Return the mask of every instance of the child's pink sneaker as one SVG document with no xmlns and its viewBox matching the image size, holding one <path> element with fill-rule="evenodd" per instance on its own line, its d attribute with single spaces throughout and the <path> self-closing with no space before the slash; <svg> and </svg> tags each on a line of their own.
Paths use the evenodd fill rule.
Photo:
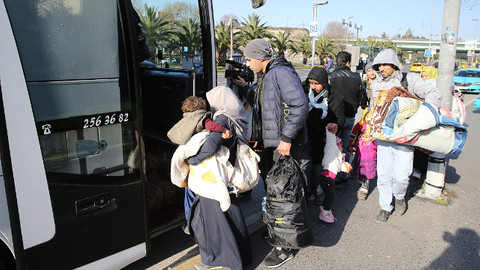
<svg viewBox="0 0 480 270">
<path fill-rule="evenodd" d="M 335 221 L 335 219 L 333 215 L 331 210 L 324 210 L 322 206 L 320 208 L 319 219 L 327 223 L 334 223 Z"/>
</svg>

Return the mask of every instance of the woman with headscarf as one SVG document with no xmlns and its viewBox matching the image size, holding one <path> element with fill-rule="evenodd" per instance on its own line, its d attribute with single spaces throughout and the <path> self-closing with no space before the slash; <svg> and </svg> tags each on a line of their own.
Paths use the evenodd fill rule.
<svg viewBox="0 0 480 270">
<path fill-rule="evenodd" d="M 421 72 L 421 77 L 425 82 L 429 83 L 433 86 L 436 87 L 436 83 L 438 74 L 438 69 L 432 66 L 426 66 L 425 68 L 424 66 Z"/>
<path fill-rule="evenodd" d="M 303 85 L 309 101 L 309 111 L 306 123 L 308 139 L 307 148 L 304 153 L 302 163 L 304 171 L 307 175 L 307 191 L 310 193 L 308 197 L 311 202 L 318 203 L 318 199 L 317 188 L 319 184 L 320 174 L 322 170 L 322 160 L 324 156 L 325 141 L 326 135 L 326 128 L 328 123 L 336 123 L 339 130 L 344 125 L 345 119 L 345 108 L 344 99 L 342 95 L 338 93 L 333 93 L 329 84 L 327 72 L 323 67 L 314 67 L 309 73 Z M 310 160 L 312 170 L 306 164 Z M 335 134 L 337 131 L 330 130 Z"/>
<path fill-rule="evenodd" d="M 191 234 L 199 246 L 202 262 L 195 265 L 196 269 L 208 269 L 212 267 L 216 269 L 223 269 L 220 267 L 228 267 L 232 269 L 242 269 L 251 262 L 251 250 L 249 238 L 243 215 L 235 195 L 230 193 L 231 204 L 225 212 L 222 211 L 219 201 L 197 195 L 189 213 L 188 224 Z M 235 160 L 238 142 L 247 143 L 246 135 L 247 127 L 247 122 L 243 105 L 231 89 L 223 86 L 211 89 L 206 95 L 213 114 L 213 120 L 230 130 L 234 135 L 228 139 L 222 138 L 222 133 L 210 132 L 197 154 L 187 159 L 190 165 L 198 164 L 214 155 L 222 145 L 228 148 L 230 153 L 229 160 L 231 164 L 235 164 Z"/>
<path fill-rule="evenodd" d="M 371 85 L 373 81 L 376 77 L 376 73 L 374 69 L 373 70 L 373 65 L 372 63 L 368 63 L 365 67 L 365 72 L 366 76 L 365 78 L 362 82 L 362 89 L 364 89 L 366 93 L 363 98 L 366 98 L 366 102 L 369 106 L 370 104 L 371 92 L 372 88 Z"/>
</svg>

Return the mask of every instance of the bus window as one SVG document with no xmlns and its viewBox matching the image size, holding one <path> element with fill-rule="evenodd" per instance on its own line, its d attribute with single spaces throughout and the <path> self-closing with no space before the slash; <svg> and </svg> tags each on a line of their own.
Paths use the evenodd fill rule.
<svg viewBox="0 0 480 270">
<path fill-rule="evenodd" d="M 51 172 L 83 175 L 96 174 L 119 176 L 129 173 L 126 162 L 135 145 L 134 126 L 135 114 L 133 108 L 133 90 L 129 90 L 121 73 L 120 51 L 118 34 L 117 1 L 11 1 L 6 2 L 22 62 L 33 109 L 46 171 Z"/>
</svg>

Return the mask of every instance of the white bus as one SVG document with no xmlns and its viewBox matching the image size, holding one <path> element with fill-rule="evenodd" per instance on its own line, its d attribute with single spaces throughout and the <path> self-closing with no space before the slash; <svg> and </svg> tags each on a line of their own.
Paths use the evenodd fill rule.
<svg viewBox="0 0 480 270">
<path fill-rule="evenodd" d="M 148 254 L 151 237 L 167 230 L 184 222 L 183 205 L 183 191 L 172 186 L 169 177 L 170 157 L 176 146 L 168 142 L 165 133 L 181 116 L 180 103 L 188 95 L 203 95 L 216 84 L 213 8 L 210 0 L 197 0 L 189 10 L 190 23 L 196 22 L 198 34 L 194 44 L 187 44 L 180 34 L 181 23 L 189 23 L 188 19 L 176 14 L 163 14 L 170 23 L 170 31 L 164 31 L 153 45 L 167 61 L 152 58 L 150 62 L 169 63 L 169 68 L 140 61 L 134 11 L 129 0 L 0 0 L 0 261 L 0 269 L 119 269 Z M 173 4 L 174 0 L 158 0 L 158 8 Z M 264 1 L 253 0 L 251 4 L 262 5 Z"/>
</svg>

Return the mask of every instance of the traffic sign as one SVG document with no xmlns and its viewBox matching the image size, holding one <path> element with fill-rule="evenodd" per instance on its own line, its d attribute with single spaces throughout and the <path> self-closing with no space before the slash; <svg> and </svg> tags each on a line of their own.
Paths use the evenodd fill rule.
<svg viewBox="0 0 480 270">
<path fill-rule="evenodd" d="M 310 37 L 314 37 L 318 36 L 317 27 L 317 21 L 312 21 L 310 24 Z"/>
<path fill-rule="evenodd" d="M 430 50 L 425 50 L 424 55 L 424 57 L 432 57 L 432 51 Z"/>
</svg>

